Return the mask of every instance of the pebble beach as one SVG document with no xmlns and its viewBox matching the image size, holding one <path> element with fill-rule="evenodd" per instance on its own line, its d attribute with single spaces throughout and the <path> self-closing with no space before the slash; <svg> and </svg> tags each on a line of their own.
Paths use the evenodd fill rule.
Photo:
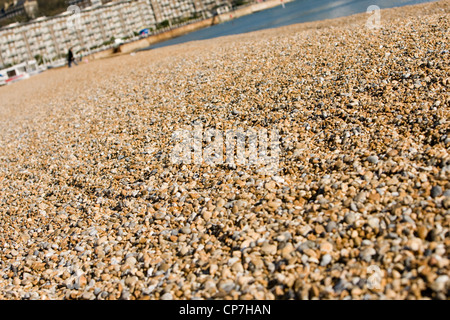
<svg viewBox="0 0 450 320">
<path fill-rule="evenodd" d="M 450 147 L 450 0 L 382 10 L 380 29 L 367 28 L 369 13 L 184 44 L 83 63 L 76 67 L 51 70 L 0 89 L 0 299 L 97 299 L 104 300 L 163 299 L 449 299 Z M 186 163 L 174 164 L 170 156 L 174 145 L 173 132 L 196 124 L 224 131 L 238 127 L 276 129 L 280 136 L 279 172 L 267 175 L 253 167 Z"/>
</svg>

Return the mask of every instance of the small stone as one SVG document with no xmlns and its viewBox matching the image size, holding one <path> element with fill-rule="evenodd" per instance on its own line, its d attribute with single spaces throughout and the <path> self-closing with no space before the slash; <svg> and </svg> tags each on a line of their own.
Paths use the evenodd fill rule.
<svg viewBox="0 0 450 320">
<path fill-rule="evenodd" d="M 367 248 L 363 250 L 362 250 L 360 254 L 360 257 L 367 262 L 370 262 L 372 260 L 372 256 L 376 254 L 376 252 L 374 248 Z"/>
<path fill-rule="evenodd" d="M 320 245 L 320 251 L 326 253 L 331 253 L 333 249 L 333 245 L 330 243 L 326 241 L 324 242 Z"/>
<path fill-rule="evenodd" d="M 212 213 L 208 211 L 205 211 L 202 215 L 202 216 L 205 221 L 209 221 L 211 219 Z"/>
<path fill-rule="evenodd" d="M 409 241 L 409 247 L 410 247 L 412 251 L 416 252 L 420 250 L 422 246 L 422 241 L 418 238 L 414 238 Z"/>
<path fill-rule="evenodd" d="M 135 285 L 138 281 L 138 278 L 135 276 L 130 276 L 132 277 L 128 277 L 125 281 L 125 284 L 129 287 L 131 288 L 135 286 Z"/>
<path fill-rule="evenodd" d="M 356 220 L 356 216 L 354 212 L 349 212 L 345 217 L 345 222 L 349 224 L 353 224 Z"/>
<path fill-rule="evenodd" d="M 445 275 L 438 276 L 431 286 L 432 290 L 437 292 L 445 290 L 447 285 L 449 282 L 449 276 Z"/>
<path fill-rule="evenodd" d="M 285 242 L 291 239 L 292 236 L 291 236 L 290 232 L 285 232 L 277 236 L 276 240 L 279 242 Z"/>
<path fill-rule="evenodd" d="M 229 293 L 235 286 L 234 282 L 231 280 L 221 280 L 218 286 L 219 290 Z"/>
<path fill-rule="evenodd" d="M 245 209 L 248 205 L 247 201 L 240 199 L 242 200 L 239 200 L 235 201 L 234 206 L 236 209 L 236 210 L 240 211 Z"/>
<path fill-rule="evenodd" d="M 83 293 L 83 294 L 81 298 L 84 300 L 90 300 L 95 299 L 95 295 L 91 292 L 87 292 Z"/>
<path fill-rule="evenodd" d="M 154 219 L 157 220 L 163 220 L 165 218 L 165 214 L 162 212 L 157 212 L 156 214 L 155 212 Z"/>
<path fill-rule="evenodd" d="M 158 270 L 161 271 L 165 272 L 169 270 L 170 269 L 170 265 L 166 263 L 162 263 L 159 267 Z"/>
<path fill-rule="evenodd" d="M 170 293 L 166 293 L 161 296 L 161 300 L 173 300 L 173 295 Z"/>
<path fill-rule="evenodd" d="M 360 203 L 364 203 L 366 201 L 367 197 L 367 196 L 366 192 L 361 192 L 353 199 L 357 202 Z"/>
<path fill-rule="evenodd" d="M 288 258 L 290 255 L 295 249 L 293 245 L 291 243 L 287 243 L 281 250 L 281 256 L 284 258 Z"/>
<path fill-rule="evenodd" d="M 442 202 L 442 206 L 446 209 L 450 209 L 450 196 L 449 198 L 448 196 L 444 198 Z"/>
<path fill-rule="evenodd" d="M 369 218 L 368 221 L 368 225 L 373 229 L 379 229 L 380 220 L 378 218 L 374 217 L 375 218 Z"/>
<path fill-rule="evenodd" d="M 330 254 L 325 254 L 324 256 L 323 254 L 320 264 L 321 266 L 325 266 L 329 264 L 332 260 L 332 258 Z"/>
<path fill-rule="evenodd" d="M 390 157 L 394 157 L 398 155 L 398 150 L 394 149 L 392 149 L 388 151 L 387 154 Z M 399 119 L 402 119 L 402 117 L 403 116 L 399 115 L 401 118 Z"/>
<path fill-rule="evenodd" d="M 312 226 L 307 225 L 305 226 L 303 226 L 300 230 L 300 234 L 305 237 L 305 236 L 313 230 L 311 227 Z"/>
<path fill-rule="evenodd" d="M 129 291 L 125 289 L 123 291 L 122 289 L 121 295 L 119 299 L 122 300 L 129 300 L 131 295 Z"/>
<path fill-rule="evenodd" d="M 317 253 L 312 249 L 306 249 L 302 251 L 308 256 L 313 258 L 317 258 Z"/>
<path fill-rule="evenodd" d="M 78 283 L 80 288 L 84 287 L 87 283 L 87 280 L 85 276 L 83 275 L 81 275 L 78 280 Z"/>
<path fill-rule="evenodd" d="M 405 221 L 413 225 L 415 225 L 415 221 L 409 216 L 407 215 L 403 215 L 402 217 L 404 221 Z"/>
<path fill-rule="evenodd" d="M 431 197 L 434 198 L 438 197 L 442 195 L 442 188 L 439 186 L 436 186 L 432 187 L 432 188 L 430 192 Z"/>
<path fill-rule="evenodd" d="M 373 155 L 371 157 L 370 155 L 367 159 L 368 162 L 374 164 L 378 163 L 378 157 Z"/>
<path fill-rule="evenodd" d="M 337 230 L 338 228 L 336 223 L 337 222 L 332 221 L 328 222 L 328 223 L 326 227 L 326 231 L 328 232 L 332 232 L 333 230 Z"/>
<path fill-rule="evenodd" d="M 424 240 L 426 237 L 428 232 L 426 227 L 422 225 L 418 227 L 417 232 L 418 235 L 420 239 Z"/>
<path fill-rule="evenodd" d="M 189 250 L 190 249 L 186 246 L 183 246 L 180 250 L 180 252 L 179 250 L 181 256 L 184 256 L 188 254 Z"/>
<path fill-rule="evenodd" d="M 240 262 L 236 262 L 236 264 L 235 262 L 231 268 L 231 270 L 235 272 L 236 273 L 240 273 L 244 272 L 244 269 L 241 263 Z"/>
<path fill-rule="evenodd" d="M 181 233 L 185 234 L 189 234 L 191 233 L 191 229 L 189 227 L 185 226 L 186 227 L 181 228 Z"/>
<path fill-rule="evenodd" d="M 325 232 L 325 228 L 320 224 L 316 226 L 314 230 L 317 235 L 319 235 Z"/>
<path fill-rule="evenodd" d="M 435 229 L 433 229 L 429 231 L 427 235 L 427 240 L 432 241 L 438 241 L 439 235 L 438 231 Z"/>
<path fill-rule="evenodd" d="M 216 264 L 211 264 L 209 268 L 209 271 L 212 276 L 214 276 L 218 269 L 218 265 Z"/>
<path fill-rule="evenodd" d="M 128 257 L 125 261 L 125 264 L 128 265 L 133 266 L 135 265 L 137 261 L 135 257 L 131 256 L 132 257 Z"/>
<path fill-rule="evenodd" d="M 277 251 L 277 247 L 275 245 L 271 245 L 267 242 L 266 242 L 262 245 L 261 250 L 261 252 L 266 255 L 275 255 Z"/>
<path fill-rule="evenodd" d="M 266 189 L 270 191 L 276 188 L 276 182 L 272 180 L 271 181 L 266 183 L 265 186 Z"/>
</svg>

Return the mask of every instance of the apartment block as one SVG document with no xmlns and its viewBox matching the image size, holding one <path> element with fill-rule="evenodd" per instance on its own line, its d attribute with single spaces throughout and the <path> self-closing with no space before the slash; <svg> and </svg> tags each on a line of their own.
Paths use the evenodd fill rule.
<svg viewBox="0 0 450 320">
<path fill-rule="evenodd" d="M 85 0 L 77 1 L 71 0 L 71 4 L 84 6 L 80 13 L 75 15 L 69 12 L 50 17 L 41 17 L 25 23 L 16 23 L 0 28 L 0 66 L 19 63 L 37 58 L 41 59 L 45 62 L 49 62 L 64 58 L 69 48 L 73 48 L 74 53 L 80 52 L 89 53 L 98 51 L 111 43 L 114 38 L 119 38 L 132 40 L 138 37 L 138 31 L 147 28 L 155 30 L 159 23 L 166 21 L 170 24 L 178 22 L 185 18 L 190 18 L 207 12 L 210 16 L 213 10 L 222 5 L 229 5 L 230 1 L 222 0 L 121 0 L 117 1 Z"/>
<path fill-rule="evenodd" d="M 92 52 L 113 38 L 135 38 L 139 30 L 146 28 L 154 28 L 156 23 L 154 13 L 146 0 L 130 1 L 122 1 L 110 2 L 99 7 L 86 7 L 77 18 L 68 11 L 53 17 L 42 17 L 23 24 L 16 23 L 0 29 L 0 65 L 14 64 L 33 59 L 37 56 L 41 57 L 45 61 L 53 61 L 63 58 L 69 48 L 73 47 L 74 52 Z"/>
</svg>

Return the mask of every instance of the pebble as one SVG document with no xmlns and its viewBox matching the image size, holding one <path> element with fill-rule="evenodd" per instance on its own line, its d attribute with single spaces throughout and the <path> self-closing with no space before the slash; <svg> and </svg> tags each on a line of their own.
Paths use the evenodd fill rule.
<svg viewBox="0 0 450 320">
<path fill-rule="evenodd" d="M 354 212 L 349 212 L 351 213 L 346 214 L 345 218 L 345 222 L 348 224 L 353 224 L 356 220 L 356 216 Z"/>
<path fill-rule="evenodd" d="M 330 254 L 326 254 L 322 256 L 320 264 L 322 266 L 326 266 L 331 263 L 332 259 L 331 255 Z"/>
<path fill-rule="evenodd" d="M 265 242 L 261 247 L 261 252 L 266 255 L 275 255 L 277 251 L 277 247 L 274 245 L 270 245 L 269 243 Z"/>
<path fill-rule="evenodd" d="M 136 258 L 132 256 L 130 257 L 128 257 L 125 262 L 125 264 L 132 266 L 134 266 L 137 262 Z"/>
<path fill-rule="evenodd" d="M 430 194 L 432 198 L 434 198 L 438 197 L 442 195 L 442 188 L 439 186 L 433 186 L 431 189 Z"/>
<path fill-rule="evenodd" d="M 161 296 L 161 300 L 173 300 L 173 295 L 170 293 L 166 293 Z"/>
<path fill-rule="evenodd" d="M 450 209 L 450 196 L 445 197 L 442 201 L 442 206 L 446 209 Z"/>
<path fill-rule="evenodd" d="M 285 232 L 277 236 L 276 240 L 279 242 L 285 242 L 291 239 L 292 236 L 291 236 L 290 232 Z"/>
<path fill-rule="evenodd" d="M 85 250 L 84 247 L 80 246 L 76 246 L 75 249 L 75 250 L 79 252 L 83 252 Z"/>
<path fill-rule="evenodd" d="M 190 234 L 191 232 L 191 228 L 187 227 L 183 227 L 182 229 L 181 227 L 181 232 L 184 234 Z"/>
<path fill-rule="evenodd" d="M 440 291 L 444 291 L 446 287 L 450 284 L 449 276 L 447 275 L 442 275 L 438 277 L 437 277 L 435 281 L 433 283 L 431 287 L 433 290 L 438 292 Z"/>
<path fill-rule="evenodd" d="M 368 221 L 368 225 L 373 229 L 379 229 L 380 225 L 380 220 L 377 218 L 369 218 Z"/>
<path fill-rule="evenodd" d="M 428 233 L 428 231 L 426 227 L 422 225 L 418 227 L 417 232 L 419 236 L 419 239 L 420 237 L 423 241 L 425 239 Z"/>
<path fill-rule="evenodd" d="M 374 164 L 378 163 L 378 157 L 376 156 L 369 156 L 367 159 L 368 162 Z"/>
<path fill-rule="evenodd" d="M 372 255 L 373 257 L 376 253 L 376 252 L 374 248 L 369 248 L 362 250 L 360 254 L 361 258 L 367 262 L 370 262 L 372 259 Z"/>
<path fill-rule="evenodd" d="M 338 229 L 338 227 L 336 223 L 337 222 L 331 221 L 327 224 L 326 229 L 326 231 L 329 232 L 333 232 L 333 230 Z"/>
</svg>

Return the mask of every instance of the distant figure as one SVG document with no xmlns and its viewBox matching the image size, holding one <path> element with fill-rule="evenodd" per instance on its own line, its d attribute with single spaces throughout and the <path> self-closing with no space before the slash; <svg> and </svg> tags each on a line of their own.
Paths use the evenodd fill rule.
<svg viewBox="0 0 450 320">
<path fill-rule="evenodd" d="M 72 49 L 71 47 L 68 51 L 68 57 L 67 55 L 68 62 L 68 66 L 70 69 L 72 62 L 76 65 L 77 65 L 77 63 L 74 57 L 72 50 Z"/>
</svg>

